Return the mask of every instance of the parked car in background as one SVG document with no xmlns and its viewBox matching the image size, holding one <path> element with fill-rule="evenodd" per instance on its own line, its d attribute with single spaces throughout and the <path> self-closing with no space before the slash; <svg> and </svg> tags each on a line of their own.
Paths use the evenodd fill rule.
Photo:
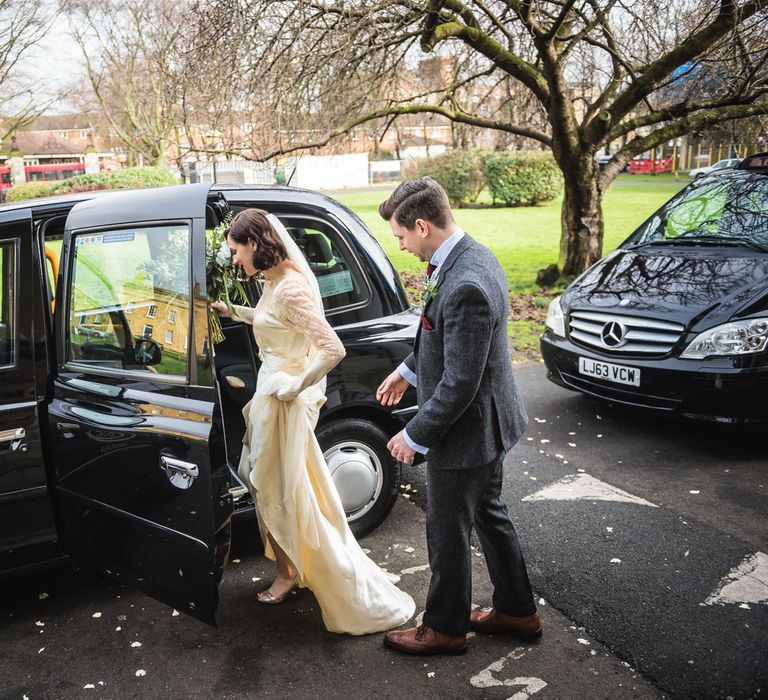
<svg viewBox="0 0 768 700">
<path fill-rule="evenodd" d="M 399 493 L 400 469 L 385 446 L 416 410 L 414 389 L 409 389 L 396 411 L 383 408 L 374 398 L 377 386 L 412 350 L 420 315 L 410 307 L 397 274 L 376 240 L 354 213 L 325 195 L 284 187 L 252 187 L 211 190 L 209 185 L 187 185 L 125 192 L 87 192 L 0 206 L 0 577 L 27 571 L 68 555 L 209 623 L 215 618 L 218 584 L 228 554 L 233 505 L 253 513 L 247 491 L 233 480 L 244 434 L 243 407 L 253 394 L 260 363 L 251 328 L 230 320 L 224 322 L 225 341 L 212 347 L 209 342 L 205 255 L 206 230 L 220 223 L 228 212 L 259 206 L 280 217 L 317 275 L 327 317 L 345 344 L 346 358 L 328 375 L 327 396 L 316 431 L 353 532 L 361 536 L 384 520 Z M 254 303 L 261 292 L 255 283 L 248 291 Z"/>
<path fill-rule="evenodd" d="M 563 294 L 551 302 L 540 347 L 550 380 L 566 388 L 617 404 L 662 414 L 718 423 L 768 425 L 768 164 L 768 152 L 746 158 L 733 169 L 704 176 L 694 181 L 658 210 L 623 243 L 571 283 Z"/>
<path fill-rule="evenodd" d="M 695 179 L 711 173 L 720 171 L 735 167 L 741 162 L 742 158 L 730 158 L 721 160 L 710 166 L 700 167 L 689 170 L 689 176 L 691 179 Z"/>
</svg>

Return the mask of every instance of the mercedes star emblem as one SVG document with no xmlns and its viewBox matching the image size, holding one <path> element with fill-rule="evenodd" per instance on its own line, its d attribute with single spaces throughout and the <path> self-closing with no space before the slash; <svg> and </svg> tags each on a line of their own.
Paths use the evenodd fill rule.
<svg viewBox="0 0 768 700">
<path fill-rule="evenodd" d="M 623 325 L 616 321 L 610 321 L 603 326 L 601 333 L 601 338 L 604 345 L 610 348 L 616 348 L 622 345 L 625 341 L 625 329 Z"/>
</svg>

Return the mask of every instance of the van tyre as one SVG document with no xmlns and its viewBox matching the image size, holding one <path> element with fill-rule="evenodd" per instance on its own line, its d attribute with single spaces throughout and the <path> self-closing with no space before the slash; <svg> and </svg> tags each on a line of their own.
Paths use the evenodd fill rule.
<svg viewBox="0 0 768 700">
<path fill-rule="evenodd" d="M 399 490 L 401 478 L 400 464 L 390 456 L 386 446 L 391 436 L 379 425 L 370 420 L 354 418 L 339 418 L 319 426 L 316 435 L 329 467 L 346 512 L 349 525 L 354 535 L 358 538 L 370 532 L 383 522 L 395 503 Z"/>
</svg>

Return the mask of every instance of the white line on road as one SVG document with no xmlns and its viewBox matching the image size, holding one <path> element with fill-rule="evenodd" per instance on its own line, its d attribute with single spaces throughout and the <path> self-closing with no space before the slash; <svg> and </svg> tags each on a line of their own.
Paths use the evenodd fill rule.
<svg viewBox="0 0 768 700">
<path fill-rule="evenodd" d="M 539 678 L 533 677 L 517 677 L 510 679 L 501 679 L 494 675 L 502 672 L 507 661 L 521 659 L 525 654 L 525 647 L 518 647 L 504 657 L 492 663 L 476 675 L 470 678 L 470 684 L 477 688 L 486 688 L 498 686 L 504 686 L 508 687 L 523 686 L 522 689 L 510 696 L 507 700 L 526 700 L 547 686 L 546 682 Z"/>
<path fill-rule="evenodd" d="M 586 473 L 568 475 L 544 488 L 523 498 L 522 501 L 566 500 L 581 501 L 606 501 L 623 502 L 652 507 L 659 507 L 644 499 L 640 498 L 599 480 Z"/>
<path fill-rule="evenodd" d="M 720 582 L 717 589 L 706 599 L 705 604 L 714 605 L 760 603 L 768 603 L 768 555 L 762 552 L 758 552 L 748 557 L 738 566 L 732 569 Z"/>
</svg>

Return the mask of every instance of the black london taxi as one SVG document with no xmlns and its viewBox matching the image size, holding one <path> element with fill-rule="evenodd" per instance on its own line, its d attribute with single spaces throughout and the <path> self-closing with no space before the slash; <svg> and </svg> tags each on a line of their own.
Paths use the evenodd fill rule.
<svg viewBox="0 0 768 700">
<path fill-rule="evenodd" d="M 0 576 L 22 572 L 67 555 L 80 563 L 114 575 L 167 604 L 213 623 L 219 582 L 228 552 L 233 508 L 253 512 L 246 491 L 234 476 L 244 430 L 241 409 L 252 395 L 260 362 L 250 328 L 226 319 L 222 344 L 209 344 L 205 259 L 205 232 L 231 212 L 258 206 L 276 214 L 295 238 L 318 277 L 327 317 L 343 340 L 348 355 L 330 375 L 317 435 L 355 534 L 371 531 L 388 513 L 399 490 L 400 466 L 388 454 L 385 443 L 415 412 L 415 394 L 411 389 L 396 411 L 385 410 L 374 400 L 377 384 L 411 351 L 418 323 L 391 263 L 363 223 L 349 210 L 325 195 L 285 187 L 215 188 L 202 184 L 123 192 L 90 192 L 0 206 Z M 255 283 L 248 289 L 254 303 L 260 291 Z"/>
<path fill-rule="evenodd" d="M 731 171 L 702 176 L 677 194 L 649 218 L 626 241 L 570 284 L 562 295 L 551 303 L 540 346 L 550 379 L 561 386 L 617 404 L 692 420 L 762 427 L 768 425 L 768 189 L 768 152 L 746 158 Z"/>
</svg>

